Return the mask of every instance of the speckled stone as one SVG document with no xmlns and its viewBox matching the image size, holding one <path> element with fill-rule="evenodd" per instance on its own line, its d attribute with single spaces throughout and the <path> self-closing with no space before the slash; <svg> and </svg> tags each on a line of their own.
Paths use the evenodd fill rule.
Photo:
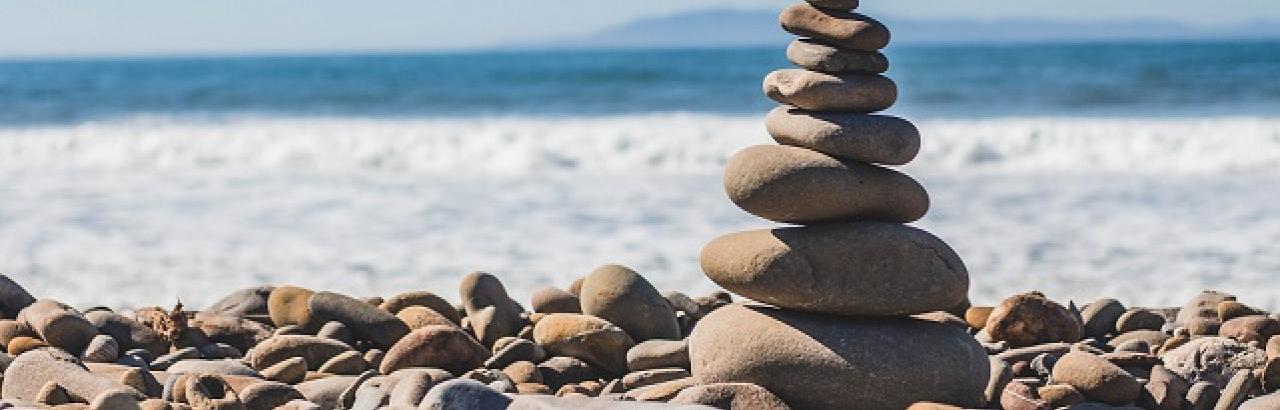
<svg viewBox="0 0 1280 410">
<path fill-rule="evenodd" d="M 762 307 L 733 304 L 712 312 L 694 330 L 689 340 L 693 376 L 705 383 L 743 382 L 756 384 L 772 392 L 796 409 L 841 408 L 849 403 L 859 403 L 863 409 L 901 409 L 916 401 L 930 401 L 977 407 L 983 404 L 983 392 L 988 379 L 989 364 L 985 351 L 969 334 L 952 326 L 904 318 L 865 318 L 857 320 Z"/>
<path fill-rule="evenodd" d="M 703 248 L 701 256 L 702 269 L 710 279 L 726 289 L 754 300 L 789 309 L 835 314 L 863 316 L 897 316 L 945 310 L 967 299 L 968 274 L 962 261 L 946 243 L 923 230 L 898 224 L 871 222 L 850 222 L 734 233 L 717 238 Z"/>
</svg>

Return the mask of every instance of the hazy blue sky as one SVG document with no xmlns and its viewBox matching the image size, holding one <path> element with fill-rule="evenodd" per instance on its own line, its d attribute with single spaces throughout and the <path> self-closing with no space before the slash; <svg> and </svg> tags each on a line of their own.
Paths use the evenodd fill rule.
<svg viewBox="0 0 1280 410">
<path fill-rule="evenodd" d="M 475 1 L 397 0 L 0 0 L 0 56 L 49 55 L 186 53 L 321 50 L 447 49 L 476 47 L 591 32 L 631 20 L 706 8 L 779 9 L 792 2 L 787 0 L 557 0 L 543 1 L 521 0 Z M 954 1 L 950 0 L 865 0 L 864 13 L 916 18 L 963 19 L 1034 18 L 1066 20 L 1111 20 L 1156 19 L 1207 25 L 1239 23 L 1248 20 L 1280 21 L 1280 7 L 1275 0 L 997 0 Z"/>
</svg>

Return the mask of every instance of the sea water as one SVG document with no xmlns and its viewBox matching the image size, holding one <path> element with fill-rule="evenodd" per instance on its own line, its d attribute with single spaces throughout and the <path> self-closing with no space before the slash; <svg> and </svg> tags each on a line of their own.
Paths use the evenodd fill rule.
<svg viewBox="0 0 1280 410">
<path fill-rule="evenodd" d="M 0 270 L 36 293 L 82 306 L 169 304 L 178 298 L 196 308 L 239 286 L 288 283 L 367 296 L 421 288 L 456 298 L 458 278 L 471 270 L 497 273 L 521 301 L 540 286 L 562 286 L 604 262 L 632 265 L 660 288 L 703 293 L 715 288 L 700 272 L 696 256 L 704 242 L 729 231 L 774 226 L 729 204 L 718 181 L 725 160 L 740 147 L 770 142 L 762 117 L 774 104 L 759 92 L 764 73 L 788 66 L 779 47 L 712 50 L 499 51 L 456 53 L 173 57 L 0 61 Z M 901 169 L 919 178 L 933 196 L 932 212 L 917 224 L 947 240 L 967 262 L 975 303 L 993 303 L 1012 292 L 1039 289 L 1056 298 L 1086 301 L 1105 295 L 1142 305 L 1176 305 L 1205 287 L 1234 292 L 1251 304 L 1280 308 L 1280 42 L 1218 42 L 1130 44 L 891 46 L 889 76 L 900 84 L 900 103 L 889 112 L 916 121 L 925 140 L 919 159 Z"/>
</svg>

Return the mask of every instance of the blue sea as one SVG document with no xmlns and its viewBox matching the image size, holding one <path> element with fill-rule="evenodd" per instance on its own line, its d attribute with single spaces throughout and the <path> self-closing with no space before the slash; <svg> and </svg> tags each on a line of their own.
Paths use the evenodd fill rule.
<svg viewBox="0 0 1280 410">
<path fill-rule="evenodd" d="M 725 49 L 532 51 L 0 60 L 0 270 L 38 294 L 80 305 L 166 305 L 178 297 L 194 308 L 238 287 L 282 282 L 371 296 L 418 288 L 453 295 L 460 276 L 475 269 L 495 272 L 520 299 L 543 285 L 564 285 L 602 263 L 623 263 L 639 270 L 660 288 L 702 293 L 715 289 L 700 273 L 697 256 L 702 244 L 729 231 L 774 226 L 734 207 L 721 190 L 720 173 L 727 158 L 742 147 L 772 142 L 763 129 L 763 114 L 776 105 L 760 92 L 764 74 L 788 66 L 782 47 Z M 932 196 L 932 210 L 918 225 L 949 241 L 969 266 L 974 303 L 993 303 L 1008 294 L 1037 288 L 1056 298 L 1083 301 L 1110 295 L 1131 304 L 1176 305 L 1203 288 L 1226 289 L 1253 306 L 1280 307 L 1280 116 L 1280 41 L 1007 45 L 890 46 L 891 76 L 900 86 L 899 104 L 888 112 L 915 121 L 925 140 L 918 160 L 900 169 L 921 180 Z"/>
</svg>

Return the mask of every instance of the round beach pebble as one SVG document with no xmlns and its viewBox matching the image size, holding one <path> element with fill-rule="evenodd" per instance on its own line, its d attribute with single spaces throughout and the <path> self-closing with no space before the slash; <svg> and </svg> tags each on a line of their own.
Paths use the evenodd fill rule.
<svg viewBox="0 0 1280 410">
<path fill-rule="evenodd" d="M 464 309 L 475 335 L 484 346 L 492 346 L 495 341 L 502 337 L 516 335 L 524 325 L 520 315 L 523 309 L 509 296 L 501 282 L 491 274 L 483 272 L 472 272 L 463 278 L 459 288 Z"/>
<path fill-rule="evenodd" d="M 264 379 L 283 383 L 291 385 L 302 382 L 305 378 L 308 367 L 307 363 L 303 357 L 291 357 L 261 370 L 260 373 Z"/>
<path fill-rule="evenodd" d="M 1143 309 L 1131 309 L 1120 316 L 1116 321 L 1115 330 L 1118 334 L 1140 330 L 1160 330 L 1166 322 L 1165 318 L 1149 310 Z"/>
<path fill-rule="evenodd" d="M 890 32 L 883 24 L 869 17 L 849 11 L 815 7 L 808 3 L 798 3 L 783 10 L 779 17 L 779 22 L 783 29 L 798 36 L 813 38 L 838 47 L 862 51 L 876 51 L 887 46 L 890 39 Z"/>
<path fill-rule="evenodd" d="M 388 312 L 365 302 L 348 296 L 332 292 L 316 292 L 309 300 L 310 322 L 320 324 L 335 321 L 346 325 L 357 339 L 367 341 L 380 348 L 388 348 L 410 331 L 408 327 L 396 317 Z"/>
<path fill-rule="evenodd" d="M 1119 367 L 1098 356 L 1089 353 L 1074 351 L 1061 356 L 1053 368 L 1052 377 L 1055 382 L 1070 385 L 1091 400 L 1111 404 L 1121 404 L 1130 403 L 1138 399 L 1142 390 L 1142 385 L 1138 383 L 1134 377 Z"/>
<path fill-rule="evenodd" d="M 1178 310 L 1174 323 L 1180 326 L 1189 326 L 1194 319 L 1201 318 L 1211 318 L 1219 322 L 1217 308 L 1221 302 L 1231 300 L 1236 300 L 1236 296 L 1216 291 L 1204 291 L 1194 297 Z"/>
<path fill-rule="evenodd" d="M 349 345 L 335 340 L 305 335 L 279 335 L 270 338 L 255 346 L 247 358 L 250 366 L 257 370 L 265 369 L 288 359 L 298 357 L 303 359 L 308 365 L 310 370 L 317 370 L 319 366 L 338 354 L 353 350 Z"/>
<path fill-rule="evenodd" d="M 390 374 L 397 370 L 414 367 L 431 367 L 443 369 L 455 374 L 460 374 L 480 366 L 489 356 L 489 351 L 482 346 L 471 336 L 455 326 L 432 325 L 415 330 L 403 338 L 388 350 L 381 363 L 380 370 L 383 374 Z"/>
<path fill-rule="evenodd" d="M 506 343 L 495 343 L 493 355 L 484 363 L 484 367 L 489 368 L 502 368 L 512 363 L 520 361 L 540 362 L 546 358 L 546 353 L 544 349 L 532 341 L 526 339 L 510 338 Z"/>
<path fill-rule="evenodd" d="M 1244 343 L 1253 342 L 1264 344 L 1273 336 L 1280 333 L 1280 321 L 1268 316 L 1260 315 L 1251 315 L 1247 316 L 1241 316 L 1232 318 L 1221 324 L 1219 331 L 1219 336 L 1228 337 Z"/>
<path fill-rule="evenodd" d="M 766 117 L 766 128 L 775 141 L 780 144 L 808 148 L 840 159 L 894 165 L 906 164 L 917 156 L 921 142 L 919 131 L 911 122 L 897 117 L 870 114 L 808 111 L 788 106 L 781 106 L 772 110 Z"/>
<path fill-rule="evenodd" d="M 582 313 L 603 319 L 625 330 L 632 340 L 639 341 L 654 339 L 679 339 L 681 335 L 678 321 L 670 304 L 648 281 L 632 269 L 617 264 L 610 264 L 596 268 L 584 280 L 580 293 L 581 309 Z"/>
<path fill-rule="evenodd" d="M 561 289 L 553 287 L 544 287 L 534 292 L 531 298 L 531 306 L 534 312 L 543 313 L 581 313 L 581 304 L 578 296 Z"/>
<path fill-rule="evenodd" d="M 446 300 L 433 293 L 425 291 L 415 291 L 398 294 L 385 300 L 379 307 L 391 313 L 396 314 L 405 308 L 413 306 L 419 306 L 428 308 L 447 318 L 456 325 L 460 323 L 461 317 L 453 305 Z"/>
<path fill-rule="evenodd" d="M 776 145 L 758 145 L 741 150 L 731 157 L 726 166 L 723 183 L 730 200 L 744 210 L 757 216 L 777 222 L 801 224 L 837 221 L 859 221 L 912 222 L 922 217 L 929 209 L 929 196 L 919 183 L 903 173 L 873 165 L 840 160 L 806 148 Z"/>
<path fill-rule="evenodd" d="M 119 357 L 120 349 L 119 345 L 115 339 L 108 335 L 98 335 L 93 338 L 87 346 L 81 356 L 82 361 L 86 362 L 107 363 L 114 363 Z"/>
<path fill-rule="evenodd" d="M 17 320 L 23 323 L 37 334 L 48 344 L 62 349 L 74 354 L 81 354 L 93 338 L 99 334 L 97 328 L 78 312 L 69 306 L 50 299 L 40 299 L 23 309 L 18 315 Z"/>
<path fill-rule="evenodd" d="M 749 383 L 713 383 L 692 386 L 683 390 L 668 403 L 675 404 L 696 404 L 712 406 L 719 409 L 736 410 L 790 410 L 790 407 L 775 395 L 762 387 Z"/>
<path fill-rule="evenodd" d="M 305 397 L 296 389 L 286 384 L 275 382 L 258 382 L 249 385 L 241 390 L 238 395 L 240 400 L 244 405 L 246 410 L 258 410 L 277 409 L 278 407 L 295 400 L 305 400 Z"/>
<path fill-rule="evenodd" d="M 860 113 L 869 113 L 885 110 L 894 104 L 898 96 L 897 85 L 888 78 L 880 75 L 862 74 L 829 74 L 799 69 L 781 69 L 770 73 L 765 78 L 763 84 L 764 93 L 774 101 L 806 110 Z"/>
<path fill-rule="evenodd" d="M 972 306 L 966 310 L 964 318 L 969 327 L 980 330 L 984 328 L 990 315 L 995 308 L 992 306 Z"/>
<path fill-rule="evenodd" d="M 440 325 L 457 327 L 457 324 L 444 315 L 439 313 L 433 309 L 423 306 L 409 306 L 399 310 L 395 315 L 398 318 L 412 331 L 424 327 L 432 325 Z"/>
<path fill-rule="evenodd" d="M 684 340 L 650 340 L 639 343 L 627 351 L 627 365 L 630 370 L 635 371 L 662 368 L 689 368 L 688 342 Z"/>
<path fill-rule="evenodd" d="M 900 316 L 943 310 L 961 303 L 967 298 L 968 274 L 960 258 L 940 239 L 922 230 L 904 225 L 874 222 L 852 222 L 740 232 L 719 237 L 705 246 L 701 254 L 702 269 L 711 280 L 728 290 L 754 300 L 789 309 L 845 315 Z"/>
<path fill-rule="evenodd" d="M 1096 301 L 1088 305 L 1081 313 L 1081 317 L 1083 320 L 1083 333 L 1084 337 L 1102 338 L 1116 329 L 1116 324 L 1118 320 L 1127 310 L 1119 301 L 1109 298 L 1105 298 Z"/>
<path fill-rule="evenodd" d="M 1083 331 L 1082 325 L 1068 309 L 1035 291 L 1006 298 L 993 310 L 984 329 L 994 341 L 1005 341 L 1012 347 L 1030 346 L 1053 342 L 1066 342 L 1071 343 L 1081 340 Z"/>
<path fill-rule="evenodd" d="M 425 410 L 497 410 L 506 409 L 510 404 L 512 399 L 493 389 L 477 381 L 466 379 L 453 379 L 441 383 L 433 387 L 424 397 L 418 408 Z"/>
<path fill-rule="evenodd" d="M 0 315 L 4 319 L 12 319 L 16 318 L 19 312 L 37 300 L 24 288 L 6 275 L 0 274 Z"/>
<path fill-rule="evenodd" d="M 235 291 L 228 294 L 201 312 L 203 314 L 207 314 L 240 317 L 252 316 L 265 317 L 269 315 L 268 300 L 275 286 L 256 286 Z"/>
<path fill-rule="evenodd" d="M 917 401 L 934 401 L 975 408 L 982 405 L 984 389 L 988 379 L 989 361 L 983 348 L 966 332 L 953 326 L 905 318 L 870 318 L 854 319 L 784 310 L 767 307 L 733 304 L 714 311 L 702 320 L 688 339 L 693 375 L 703 383 L 752 383 L 767 389 L 797 409 L 842 408 L 852 402 L 864 409 L 902 409 Z"/>
<path fill-rule="evenodd" d="M 99 407 L 106 409 L 137 409 L 137 402 L 145 398 L 141 394 L 114 381 L 89 372 L 75 357 L 57 349 L 41 349 L 23 353 L 11 362 L 5 370 L 2 384 L 0 390 L 2 398 L 29 401 L 35 401 L 47 383 L 54 382 L 70 396 L 107 403 L 114 407 Z"/>
<path fill-rule="evenodd" d="M 605 371 L 579 358 L 566 356 L 556 356 L 548 359 L 537 365 L 544 383 L 553 389 L 559 389 L 565 385 L 608 377 Z"/>
<path fill-rule="evenodd" d="M 281 286 L 272 290 L 268 298 L 268 310 L 269 316 L 276 327 L 281 327 L 291 325 L 296 325 L 305 327 L 311 324 L 309 301 L 314 292 L 308 289 L 294 286 Z"/>
<path fill-rule="evenodd" d="M 605 320 L 594 316 L 575 314 L 551 314 L 540 320 L 535 326 L 533 334 L 535 342 L 544 348 L 548 354 L 578 358 L 615 375 L 627 374 L 626 353 L 636 344 L 626 331 Z M 589 288 L 584 287 L 584 292 Z"/>
<path fill-rule="evenodd" d="M 886 72 L 889 67 L 888 59 L 881 52 L 849 50 L 829 45 L 813 39 L 801 38 L 793 41 L 787 48 L 786 55 L 789 61 L 802 68 L 814 71 L 833 74 L 850 73 L 879 74 Z"/>
</svg>

